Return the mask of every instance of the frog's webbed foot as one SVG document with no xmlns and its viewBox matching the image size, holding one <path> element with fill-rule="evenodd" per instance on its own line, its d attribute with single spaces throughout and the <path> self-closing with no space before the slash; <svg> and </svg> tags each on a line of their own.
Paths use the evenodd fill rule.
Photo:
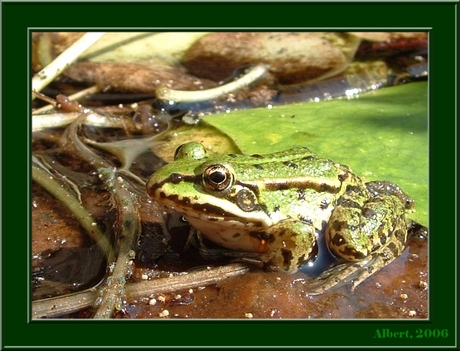
<svg viewBox="0 0 460 351">
<path fill-rule="evenodd" d="M 325 271 L 311 281 L 311 282 L 307 288 L 307 295 L 319 295 L 331 289 L 340 287 L 344 285 L 350 285 L 351 291 L 352 291 L 362 282 L 367 278 L 375 273 L 388 263 L 390 262 L 381 256 L 376 254 L 363 261 L 344 263 L 331 268 Z"/>
</svg>

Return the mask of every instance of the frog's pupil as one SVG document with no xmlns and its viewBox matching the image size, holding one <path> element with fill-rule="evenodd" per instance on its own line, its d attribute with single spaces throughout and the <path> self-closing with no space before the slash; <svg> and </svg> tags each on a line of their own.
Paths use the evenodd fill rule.
<svg viewBox="0 0 460 351">
<path fill-rule="evenodd" d="M 209 175 L 210 180 L 215 183 L 218 184 L 219 184 L 225 181 L 226 177 L 225 173 L 224 173 L 220 171 L 215 171 Z"/>
</svg>

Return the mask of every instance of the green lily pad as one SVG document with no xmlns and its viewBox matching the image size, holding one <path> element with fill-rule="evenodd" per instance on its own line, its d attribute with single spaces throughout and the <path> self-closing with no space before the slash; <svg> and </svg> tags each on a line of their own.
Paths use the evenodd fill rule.
<svg viewBox="0 0 460 351">
<path fill-rule="evenodd" d="M 427 82 L 422 82 L 386 88 L 364 94 L 359 98 L 295 104 L 227 113 L 203 117 L 203 121 L 228 135 L 244 153 L 269 153 L 286 149 L 296 146 L 307 146 L 313 152 L 347 165 L 356 173 L 366 180 L 387 180 L 397 183 L 407 193 L 416 200 L 416 212 L 409 214 L 412 219 L 426 226 L 428 225 L 428 153 Z"/>
</svg>

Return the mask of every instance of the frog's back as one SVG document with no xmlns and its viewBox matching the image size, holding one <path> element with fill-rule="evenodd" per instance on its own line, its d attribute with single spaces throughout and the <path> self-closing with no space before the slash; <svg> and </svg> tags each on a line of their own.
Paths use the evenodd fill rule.
<svg viewBox="0 0 460 351">
<path fill-rule="evenodd" d="M 320 157 L 310 152 L 308 148 L 304 147 L 300 147 L 270 154 L 262 155 L 258 154 L 248 155 L 239 155 L 233 154 L 223 155 L 205 163 L 219 163 L 231 165 L 234 170 L 236 178 L 243 182 L 257 182 L 259 181 L 270 182 L 289 184 L 294 187 L 303 187 L 313 183 L 318 184 L 323 183 L 338 187 L 344 178 L 351 173 L 350 169 L 346 166 L 336 163 L 329 159 Z"/>
</svg>

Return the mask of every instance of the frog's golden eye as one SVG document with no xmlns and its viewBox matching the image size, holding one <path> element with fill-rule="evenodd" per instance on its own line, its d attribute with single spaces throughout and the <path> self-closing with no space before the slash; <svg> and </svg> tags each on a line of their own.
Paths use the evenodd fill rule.
<svg viewBox="0 0 460 351">
<path fill-rule="evenodd" d="M 223 191 L 231 187 L 233 183 L 233 175 L 229 168 L 219 164 L 209 166 L 205 169 L 202 175 L 202 179 L 203 183 L 209 190 L 218 191 Z"/>
</svg>

